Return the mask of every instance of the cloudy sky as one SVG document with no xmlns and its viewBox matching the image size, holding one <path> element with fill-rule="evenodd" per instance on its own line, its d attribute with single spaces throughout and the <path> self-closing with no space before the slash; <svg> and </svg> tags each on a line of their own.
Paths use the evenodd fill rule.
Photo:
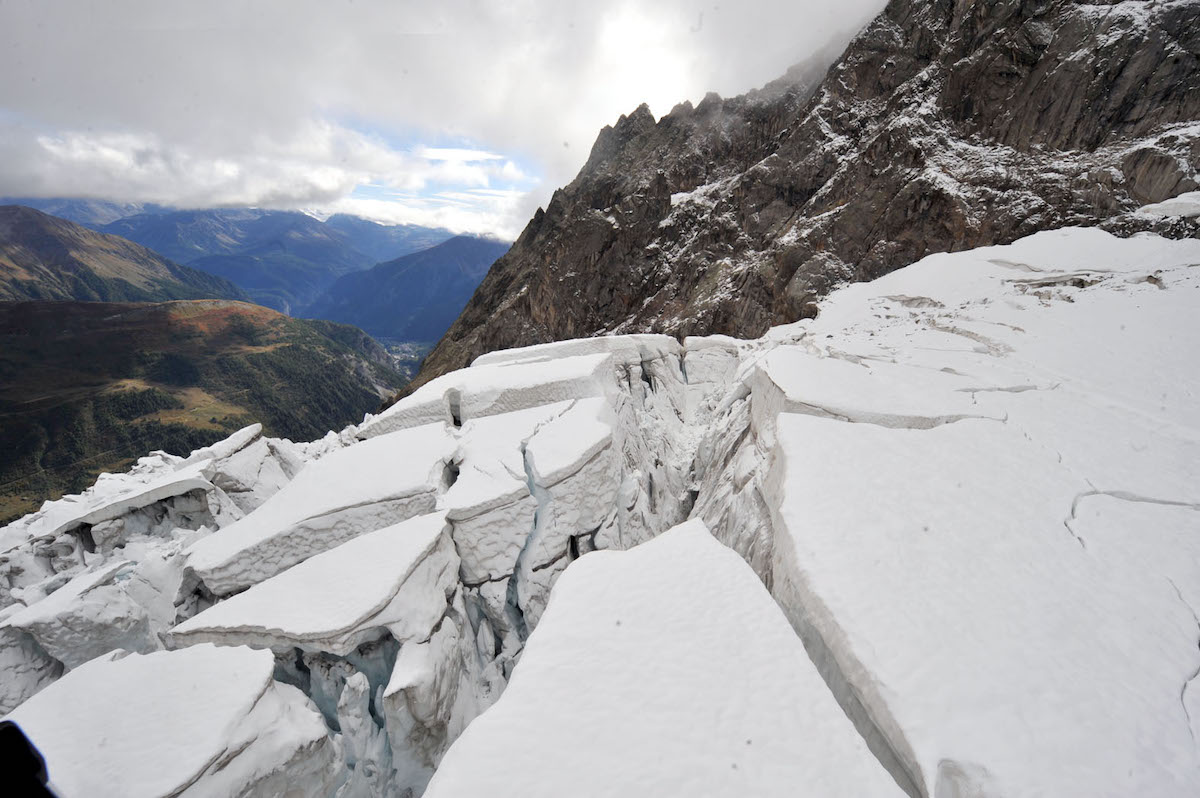
<svg viewBox="0 0 1200 798">
<path fill-rule="evenodd" d="M 846 39 L 885 4 L 882 0 L 658 0 L 654 2 L 550 0 L 404 2 L 361 0 L 0 0 L 0 196 L 79 196 L 190 207 L 247 206 L 352 212 L 378 219 L 516 236 L 533 210 L 580 169 L 600 128 L 645 101 L 658 116 L 686 98 L 696 103 L 709 89 L 728 97 L 766 83 L 834 38 Z"/>
</svg>

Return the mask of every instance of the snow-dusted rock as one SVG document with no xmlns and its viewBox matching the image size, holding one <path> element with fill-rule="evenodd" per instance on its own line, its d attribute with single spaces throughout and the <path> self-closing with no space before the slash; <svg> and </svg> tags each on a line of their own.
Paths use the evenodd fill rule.
<svg viewBox="0 0 1200 798">
<path fill-rule="evenodd" d="M 19 707 L 7 718 L 17 722 L 44 755 L 51 780 L 65 795 L 130 798 L 157 796 L 328 796 L 337 784 L 339 752 L 310 702 L 295 688 L 272 681 L 273 659 L 269 652 L 202 645 L 179 651 L 96 659 L 75 670 Z"/>
<path fill-rule="evenodd" d="M 1139 209 L 1139 213 L 1165 216 L 1200 217 L 1200 192 L 1194 191 L 1181 194 L 1165 201 L 1144 206 Z"/>
<path fill-rule="evenodd" d="M 241 590 L 354 537 L 433 510 L 447 463 L 454 450 L 454 442 L 442 424 L 430 424 L 339 449 L 304 467 L 296 477 L 252 514 L 193 545 L 188 552 L 187 566 L 212 593 L 224 595 Z"/>
<path fill-rule="evenodd" d="M 711 538 L 701 522 L 691 522 L 627 553 L 602 552 L 581 559 L 564 574 L 503 698 L 469 727 L 445 757 L 426 794 L 432 798 L 484 793 L 500 796 L 562 796 L 584 792 L 593 796 L 742 795 L 900 796 L 900 792 L 837 706 L 780 611 L 749 568 L 735 555 Z"/>
</svg>

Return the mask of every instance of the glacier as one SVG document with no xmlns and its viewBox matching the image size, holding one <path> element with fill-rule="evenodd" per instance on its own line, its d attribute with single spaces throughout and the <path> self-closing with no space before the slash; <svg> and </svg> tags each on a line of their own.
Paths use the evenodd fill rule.
<svg viewBox="0 0 1200 798">
<path fill-rule="evenodd" d="M 830 293 L 816 318 L 772 329 L 760 339 L 642 335 L 595 337 L 491 353 L 426 385 L 364 422 L 307 444 L 269 438 L 255 425 L 185 458 L 157 452 L 0 530 L 0 712 L 21 725 L 46 756 L 51 779 L 62 794 L 382 796 L 497 794 L 964 796 L 1195 796 L 1200 780 L 1200 377 L 1193 343 L 1200 338 L 1200 242 L 1066 227 L 994 247 L 931 256 L 879 279 Z M 1141 212 L 1190 215 L 1194 197 Z"/>
</svg>

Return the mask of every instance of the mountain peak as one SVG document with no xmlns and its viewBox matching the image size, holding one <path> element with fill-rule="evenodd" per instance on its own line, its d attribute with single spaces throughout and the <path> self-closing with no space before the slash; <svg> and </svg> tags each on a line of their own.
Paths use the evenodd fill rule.
<svg viewBox="0 0 1200 798">
<path fill-rule="evenodd" d="M 712 94 L 689 112 L 685 105 L 657 122 L 641 108 L 600 132 L 587 163 L 573 182 L 561 189 L 489 275 L 452 329 L 427 360 L 415 384 L 466 364 L 484 351 L 607 332 L 729 333 L 749 336 L 814 313 L 816 299 L 841 282 L 873 278 L 932 253 L 1000 243 L 1055 225 L 1103 223 L 1112 230 L 1195 234 L 1198 223 L 1131 215 L 1139 206 L 1194 188 L 1200 160 L 1200 3 L 968 2 L 895 0 L 850 43 L 818 85 L 798 78 L 818 73 L 819 59 L 758 91 L 723 100 Z"/>
</svg>

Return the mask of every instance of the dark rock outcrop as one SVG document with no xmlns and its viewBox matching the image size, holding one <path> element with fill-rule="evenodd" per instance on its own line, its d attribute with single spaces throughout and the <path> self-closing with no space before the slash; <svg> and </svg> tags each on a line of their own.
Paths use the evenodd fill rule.
<svg viewBox="0 0 1200 798">
<path fill-rule="evenodd" d="M 1191 1 L 1081 3 L 1070 0 L 895 0 L 854 40 L 817 86 L 794 73 L 758 91 L 728 101 L 711 94 L 695 107 L 685 102 L 656 122 L 645 105 L 602 131 L 581 174 L 537 212 L 509 253 L 495 264 L 460 317 L 431 354 L 413 386 L 463 365 L 484 351 L 607 332 L 728 333 L 748 337 L 815 312 L 815 300 L 841 281 L 870 279 L 933 253 L 1007 242 L 1042 229 L 1071 224 L 1103 225 L 1119 233 L 1151 228 L 1172 235 L 1198 235 L 1197 222 L 1130 215 L 1138 206 L 1196 188 L 1200 164 L 1200 2 Z"/>
</svg>

